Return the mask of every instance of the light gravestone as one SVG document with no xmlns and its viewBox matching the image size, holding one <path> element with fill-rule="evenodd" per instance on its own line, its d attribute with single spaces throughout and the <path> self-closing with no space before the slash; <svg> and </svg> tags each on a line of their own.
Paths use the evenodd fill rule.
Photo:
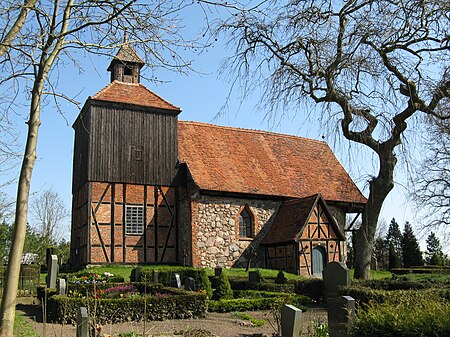
<svg viewBox="0 0 450 337">
<path fill-rule="evenodd" d="M 173 281 L 174 287 L 180 288 L 182 287 L 181 282 L 180 275 L 177 273 L 174 274 L 174 279 Z"/>
<path fill-rule="evenodd" d="M 341 297 L 329 298 L 328 301 L 328 328 L 330 337 L 347 337 L 348 333 L 349 325 L 355 317 L 355 301 L 352 297 L 348 296 L 339 296 Z"/>
<path fill-rule="evenodd" d="M 190 291 L 194 291 L 195 293 L 196 289 L 195 286 L 195 282 L 194 278 L 190 277 L 186 277 L 185 280 L 185 289 Z"/>
<path fill-rule="evenodd" d="M 77 328 L 76 337 L 89 337 L 89 323 L 87 309 L 86 307 L 80 307 L 78 312 L 77 315 Z"/>
<path fill-rule="evenodd" d="M 67 280 L 59 278 L 57 284 L 57 291 L 58 295 L 66 295 L 66 281 Z"/>
<path fill-rule="evenodd" d="M 350 273 L 349 269 L 345 267 L 345 265 L 339 262 L 331 262 L 324 268 L 323 273 L 324 290 L 325 294 L 325 299 L 336 297 L 338 296 L 339 287 L 345 286 L 349 286 L 351 283 Z"/>
<path fill-rule="evenodd" d="M 294 306 L 286 304 L 282 306 L 281 313 L 281 331 L 283 337 L 295 337 L 299 336 L 301 327 L 301 317 L 302 311 Z"/>
<path fill-rule="evenodd" d="M 152 275 L 152 282 L 154 283 L 158 283 L 159 281 L 159 271 L 157 270 L 153 270 Z"/>
<path fill-rule="evenodd" d="M 56 288 L 56 284 L 58 268 L 57 260 L 58 260 L 56 255 L 50 255 L 49 259 L 48 260 L 48 267 L 47 284 L 47 288 Z"/>
</svg>

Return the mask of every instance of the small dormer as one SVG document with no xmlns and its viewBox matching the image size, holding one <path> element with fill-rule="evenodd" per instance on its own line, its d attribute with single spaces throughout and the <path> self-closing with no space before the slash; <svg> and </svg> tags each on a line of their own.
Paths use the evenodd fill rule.
<svg viewBox="0 0 450 337">
<path fill-rule="evenodd" d="M 115 80 L 122 82 L 129 83 L 140 83 L 140 69 L 144 66 L 144 62 L 137 54 L 135 50 L 131 47 L 127 41 L 121 46 L 121 47 L 116 55 L 111 62 L 107 70 L 111 72 L 111 83 Z"/>
</svg>

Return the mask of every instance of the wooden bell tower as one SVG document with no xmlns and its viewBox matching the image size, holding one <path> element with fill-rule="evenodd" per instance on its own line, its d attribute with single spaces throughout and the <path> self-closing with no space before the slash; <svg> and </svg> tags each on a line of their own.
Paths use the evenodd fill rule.
<svg viewBox="0 0 450 337">
<path fill-rule="evenodd" d="M 144 63 L 131 46 L 125 42 L 111 62 L 107 70 L 111 72 L 111 83 L 95 95 L 88 98 L 73 126 L 75 133 L 72 191 L 73 195 L 71 246 L 71 263 L 76 266 L 107 263 L 151 263 L 156 262 L 175 263 L 179 260 L 177 219 L 178 181 L 178 115 L 181 110 L 140 84 L 140 71 Z"/>
</svg>

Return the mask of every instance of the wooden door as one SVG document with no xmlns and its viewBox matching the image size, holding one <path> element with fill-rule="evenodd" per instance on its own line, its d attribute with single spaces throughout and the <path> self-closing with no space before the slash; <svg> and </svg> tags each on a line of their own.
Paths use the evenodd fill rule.
<svg viewBox="0 0 450 337">
<path fill-rule="evenodd" d="M 326 264 L 326 253 L 324 248 L 320 246 L 317 246 L 313 248 L 312 257 L 312 266 L 313 276 L 318 276 L 318 277 L 322 275 L 322 272 Z"/>
</svg>

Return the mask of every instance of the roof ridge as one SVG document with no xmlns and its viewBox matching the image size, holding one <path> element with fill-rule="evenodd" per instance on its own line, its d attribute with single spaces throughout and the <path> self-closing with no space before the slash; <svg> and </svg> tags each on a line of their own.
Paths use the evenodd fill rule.
<svg viewBox="0 0 450 337">
<path fill-rule="evenodd" d="M 326 141 L 300 136 L 290 134 L 286 134 L 278 132 L 262 130 L 254 129 L 243 128 L 239 127 L 225 126 L 220 125 L 201 122 L 191 121 L 185 121 L 179 120 L 178 123 L 183 123 L 202 126 L 213 127 L 221 129 L 225 129 L 246 132 L 251 133 L 264 134 L 277 137 L 281 137 L 286 138 L 286 137 L 298 139 L 299 138 L 309 141 L 316 142 L 328 145 Z"/>
<path fill-rule="evenodd" d="M 106 91 L 108 88 L 112 86 L 114 82 L 118 82 L 119 81 L 115 80 L 114 81 L 109 83 L 104 87 L 101 89 L 95 94 L 88 97 L 88 98 L 95 99 L 102 93 Z"/>
</svg>

